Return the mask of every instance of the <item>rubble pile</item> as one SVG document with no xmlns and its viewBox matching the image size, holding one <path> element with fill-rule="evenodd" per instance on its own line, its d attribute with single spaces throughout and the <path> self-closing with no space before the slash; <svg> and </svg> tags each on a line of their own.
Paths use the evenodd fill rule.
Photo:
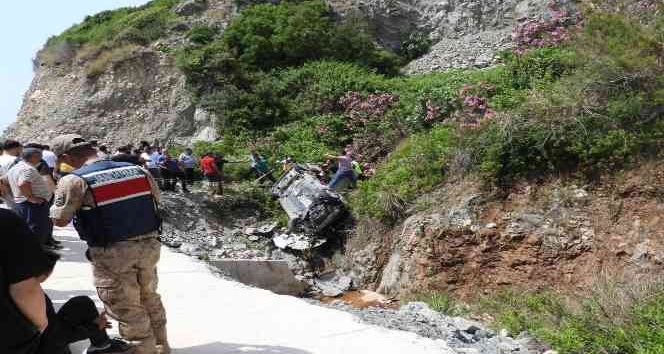
<svg viewBox="0 0 664 354">
<path fill-rule="evenodd" d="M 255 270 L 258 264 L 269 266 L 269 261 L 285 261 L 292 274 L 284 282 L 296 281 L 306 285 L 311 295 L 338 296 L 352 287 L 351 279 L 338 274 L 324 273 L 322 267 L 313 265 L 325 263 L 317 251 L 328 243 L 328 239 L 335 233 L 317 234 L 305 233 L 314 229 L 321 230 L 335 220 L 342 210 L 341 198 L 321 186 L 317 180 L 313 181 L 309 175 L 292 173 L 286 182 L 280 181 L 280 190 L 274 189 L 275 196 L 294 221 L 287 227 L 279 227 L 277 222 L 268 221 L 254 208 L 235 208 L 231 211 L 223 210 L 223 204 L 230 202 L 223 198 L 215 199 L 198 187 L 190 194 L 164 193 L 162 199 L 164 225 L 161 239 L 164 244 L 190 256 L 216 264 L 223 260 L 248 261 L 260 261 L 260 263 L 234 262 L 233 267 L 251 267 Z M 284 276 L 284 272 L 273 273 L 266 269 L 264 277 Z"/>
<path fill-rule="evenodd" d="M 498 64 L 500 60 L 499 52 L 509 49 L 513 47 L 510 29 L 501 31 L 489 31 L 467 35 L 457 38 L 443 38 L 430 49 L 429 53 L 409 63 L 403 68 L 403 72 L 407 74 L 420 74 L 453 69 L 485 68 Z"/>
</svg>

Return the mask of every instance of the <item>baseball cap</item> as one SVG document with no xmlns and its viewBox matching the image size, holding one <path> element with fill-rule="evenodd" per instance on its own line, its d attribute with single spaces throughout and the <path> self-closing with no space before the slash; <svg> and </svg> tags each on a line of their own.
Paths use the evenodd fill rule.
<svg viewBox="0 0 664 354">
<path fill-rule="evenodd" d="M 4 141 L 2 147 L 5 150 L 7 150 L 15 148 L 22 147 L 22 144 L 16 140 L 8 139 Z"/>
<path fill-rule="evenodd" d="M 67 134 L 56 137 L 51 144 L 51 149 L 55 154 L 56 156 L 60 156 L 76 148 L 88 146 L 91 146 L 91 143 L 87 141 L 81 136 L 77 134 Z"/>
</svg>

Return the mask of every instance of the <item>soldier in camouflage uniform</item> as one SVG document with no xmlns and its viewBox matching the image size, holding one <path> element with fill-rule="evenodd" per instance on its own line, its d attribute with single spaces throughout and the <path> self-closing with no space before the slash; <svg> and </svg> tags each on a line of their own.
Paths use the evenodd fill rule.
<svg viewBox="0 0 664 354">
<path fill-rule="evenodd" d="M 59 226 L 65 226 L 73 219 L 80 236 L 88 243 L 89 249 L 87 254 L 92 264 L 95 286 L 108 314 L 118 321 L 121 336 L 134 345 L 136 354 L 170 354 L 166 331 L 166 314 L 157 290 L 157 266 L 160 256 L 160 244 L 158 238 L 159 223 L 156 206 L 160 196 L 156 183 L 148 172 L 134 165 L 97 159 L 96 150 L 80 136 L 71 134 L 58 137 L 51 145 L 59 160 L 77 169 L 61 179 L 57 187 L 54 204 L 50 212 L 54 223 Z"/>
</svg>

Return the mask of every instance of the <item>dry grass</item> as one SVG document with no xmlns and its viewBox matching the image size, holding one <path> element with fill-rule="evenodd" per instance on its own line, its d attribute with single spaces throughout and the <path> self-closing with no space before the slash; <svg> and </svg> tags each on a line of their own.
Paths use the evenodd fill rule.
<svg viewBox="0 0 664 354">
<path fill-rule="evenodd" d="M 35 61 L 35 64 L 50 66 L 56 66 L 64 64 L 69 64 L 76 54 L 75 48 L 66 42 L 56 44 L 45 48 L 39 52 Z"/>
<path fill-rule="evenodd" d="M 140 47 L 132 44 L 129 44 L 104 52 L 99 55 L 86 66 L 86 75 L 90 78 L 94 78 L 106 72 L 108 68 L 109 68 L 116 64 L 126 60 L 132 58 L 136 52 Z"/>
<path fill-rule="evenodd" d="M 215 9 L 212 9 L 207 11 L 207 17 L 211 19 L 212 21 L 217 22 L 225 22 L 229 21 L 232 15 L 232 9 L 230 8 L 219 8 Z"/>
<path fill-rule="evenodd" d="M 621 325 L 628 321 L 630 317 L 630 312 L 634 305 L 639 303 L 643 303 L 660 296 L 664 295 L 664 275 L 658 272 L 647 273 L 643 274 L 625 274 L 624 272 L 618 273 L 602 269 L 597 275 L 589 291 L 589 297 L 593 299 L 605 319 L 615 325 Z"/>
<path fill-rule="evenodd" d="M 76 62 L 82 63 L 87 62 L 96 58 L 103 52 L 103 47 L 98 45 L 92 44 L 86 44 L 77 50 L 76 55 Z"/>
</svg>

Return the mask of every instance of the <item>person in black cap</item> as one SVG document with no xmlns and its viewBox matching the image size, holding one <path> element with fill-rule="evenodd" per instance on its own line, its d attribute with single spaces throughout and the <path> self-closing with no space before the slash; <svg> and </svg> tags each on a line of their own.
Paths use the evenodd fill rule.
<svg viewBox="0 0 664 354">
<path fill-rule="evenodd" d="M 141 161 L 140 156 L 132 153 L 130 146 L 122 146 L 117 149 L 118 153 L 117 153 L 111 157 L 111 160 L 118 162 L 125 162 L 140 166 L 144 164 Z"/>
</svg>

